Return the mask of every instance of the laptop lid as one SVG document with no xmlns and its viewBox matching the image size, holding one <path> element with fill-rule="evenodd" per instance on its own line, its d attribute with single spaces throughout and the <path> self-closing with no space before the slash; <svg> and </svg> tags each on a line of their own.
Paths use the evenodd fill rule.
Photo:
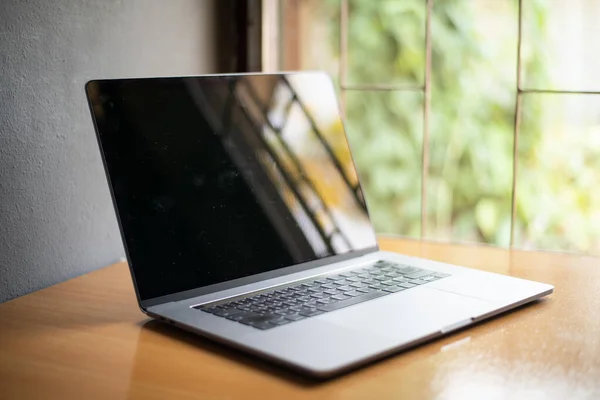
<svg viewBox="0 0 600 400">
<path fill-rule="evenodd" d="M 229 284 L 275 276 L 291 268 L 295 270 L 311 268 L 377 250 L 377 243 L 340 117 L 333 84 L 325 73 L 218 75 L 191 77 L 98 80 L 89 82 L 86 89 L 122 236 L 138 297 L 142 305 L 180 293 L 192 293 L 201 288 L 223 288 Z"/>
</svg>

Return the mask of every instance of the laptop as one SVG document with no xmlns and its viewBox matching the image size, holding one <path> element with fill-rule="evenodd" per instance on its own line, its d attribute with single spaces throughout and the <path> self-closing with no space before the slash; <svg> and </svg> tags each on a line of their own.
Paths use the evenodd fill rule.
<svg viewBox="0 0 600 400">
<path fill-rule="evenodd" d="M 87 83 L 86 91 L 140 309 L 152 317 L 311 376 L 325 378 L 444 335 L 552 293 L 553 286 L 379 250 L 375 234 L 342 123 L 332 80 L 323 72 L 219 75 L 184 77 L 94 80 Z"/>
</svg>

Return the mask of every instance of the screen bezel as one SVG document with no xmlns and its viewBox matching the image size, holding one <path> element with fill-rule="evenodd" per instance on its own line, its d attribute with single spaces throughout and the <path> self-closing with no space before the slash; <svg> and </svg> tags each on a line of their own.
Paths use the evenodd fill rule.
<svg viewBox="0 0 600 400">
<path fill-rule="evenodd" d="M 147 80 L 197 78 L 207 78 L 241 76 L 287 76 L 297 73 L 306 73 L 311 71 L 301 72 L 265 73 L 210 74 L 170 77 L 123 78 L 119 79 L 97 79 L 86 82 L 85 87 L 86 96 L 94 127 L 97 143 L 99 148 L 103 166 L 124 249 L 137 300 L 142 311 L 146 312 L 146 308 L 160 304 L 192 298 L 254 283 L 312 269 L 362 256 L 379 250 L 378 244 L 369 248 L 331 256 L 265 272 L 197 288 L 147 299 L 141 299 L 137 281 L 128 248 L 111 180 L 98 126 L 94 112 L 94 108 L 89 91 L 89 87 L 99 82 L 115 82 L 131 80 Z M 355 166 L 351 147 L 348 142 L 351 159 Z M 357 169 L 358 185 L 362 188 L 360 181 L 360 175 Z M 344 126 L 344 132 L 346 132 L 346 125 L 342 122 Z M 369 216 L 368 205 L 367 206 L 367 216 Z"/>
</svg>

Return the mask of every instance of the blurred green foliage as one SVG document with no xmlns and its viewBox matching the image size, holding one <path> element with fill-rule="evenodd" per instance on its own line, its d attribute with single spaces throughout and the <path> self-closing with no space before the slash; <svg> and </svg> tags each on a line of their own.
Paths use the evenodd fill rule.
<svg viewBox="0 0 600 400">
<path fill-rule="evenodd" d="M 500 21 L 509 33 L 487 35 L 473 0 L 436 0 L 432 20 L 432 47 L 429 181 L 426 189 L 428 199 L 426 236 L 443 239 L 478 241 L 501 245 L 509 244 L 511 206 L 513 137 L 515 116 L 518 4 L 516 0 L 487 1 L 490 6 L 503 5 L 502 14 L 508 17 L 508 27 Z M 402 91 L 346 91 L 346 111 L 349 138 L 367 197 L 372 218 L 378 232 L 417 236 L 421 234 L 421 179 L 423 132 L 423 92 L 406 90 Z M 351 0 L 349 16 L 349 62 L 348 79 L 350 84 L 390 83 L 417 87 L 424 85 L 426 0 Z M 533 106 L 523 116 L 529 134 L 521 140 L 521 152 L 525 155 L 535 149 L 541 141 L 540 108 Z M 527 27 L 537 36 L 545 33 L 545 1 L 530 1 Z M 544 81 L 543 60 L 533 52 L 528 52 L 522 60 L 528 73 L 535 74 L 539 83 Z M 527 194 L 518 198 L 518 215 L 526 215 L 536 209 L 535 198 Z M 339 0 L 328 0 L 321 5 L 339 18 Z M 339 30 L 332 27 L 330 44 L 333 53 L 339 50 Z"/>
<path fill-rule="evenodd" d="M 518 205 L 515 236 L 517 245 L 528 248 L 538 248 L 600 254 L 600 190 L 597 184 L 600 180 L 600 127 L 598 123 L 598 111 L 600 107 L 600 99 L 595 96 L 581 95 L 528 94 L 523 97 L 523 123 L 521 127 L 522 136 L 543 134 L 539 142 L 520 146 L 519 153 Z M 541 124 L 538 117 L 541 113 Z"/>
</svg>

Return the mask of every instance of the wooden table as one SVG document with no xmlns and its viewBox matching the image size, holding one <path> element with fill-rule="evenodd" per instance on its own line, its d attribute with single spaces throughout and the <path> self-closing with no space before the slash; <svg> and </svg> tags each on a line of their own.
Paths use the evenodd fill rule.
<svg viewBox="0 0 600 400">
<path fill-rule="evenodd" d="M 382 248 L 554 284 L 556 292 L 546 299 L 403 354 L 392 357 L 334 380 L 321 383 L 304 380 L 280 369 L 179 330 L 148 319 L 138 310 L 126 264 L 117 264 L 0 305 L 0 398 L 81 399 L 173 399 L 237 399 L 260 398 L 289 400 L 299 398 L 356 399 L 549 399 L 600 398 L 600 264 L 598 258 L 558 254 L 510 251 L 493 248 L 450 245 L 384 238 L 380 240 Z"/>
</svg>

